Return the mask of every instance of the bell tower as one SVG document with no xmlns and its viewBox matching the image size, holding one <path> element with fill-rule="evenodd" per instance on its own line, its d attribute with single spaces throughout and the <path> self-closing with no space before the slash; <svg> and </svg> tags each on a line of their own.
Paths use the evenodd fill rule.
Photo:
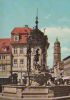
<svg viewBox="0 0 70 100">
<path fill-rule="evenodd" d="M 61 50 L 60 43 L 57 37 L 56 40 L 54 44 L 54 57 L 53 66 L 54 66 L 61 62 Z"/>
</svg>

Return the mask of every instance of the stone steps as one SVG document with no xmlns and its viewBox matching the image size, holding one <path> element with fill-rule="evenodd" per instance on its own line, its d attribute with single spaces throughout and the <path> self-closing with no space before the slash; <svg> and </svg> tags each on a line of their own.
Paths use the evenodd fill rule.
<svg viewBox="0 0 70 100">
<path fill-rule="evenodd" d="M 54 98 L 61 96 L 61 97 L 64 96 L 62 97 L 70 95 L 70 86 L 66 87 L 62 86 L 57 86 L 51 87 L 53 86 L 49 87 L 25 87 L 21 86 L 23 87 L 19 86 L 14 87 L 16 86 L 4 86 L 3 89 L 3 93 L 2 91 L 4 97 L 5 96 L 11 98 L 15 97 L 16 98 L 24 98 L 20 100 L 45 100 L 43 99 L 48 100 L 57 100 L 55 99 L 48 99 L 51 98 L 56 97 Z M 11 99 L 14 100 L 16 99 Z M 67 94 L 66 92 L 67 90 Z M 63 100 L 65 100 L 64 98 Z"/>
<path fill-rule="evenodd" d="M 70 100 L 70 96 L 66 96 L 58 97 L 46 98 L 25 98 L 13 97 L 4 96 L 0 96 L 0 100 Z"/>
</svg>

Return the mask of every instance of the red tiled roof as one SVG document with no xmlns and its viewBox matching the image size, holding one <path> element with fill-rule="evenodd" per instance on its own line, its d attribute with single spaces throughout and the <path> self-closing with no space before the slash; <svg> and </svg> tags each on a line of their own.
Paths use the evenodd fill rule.
<svg viewBox="0 0 70 100">
<path fill-rule="evenodd" d="M 30 33 L 32 29 L 28 27 L 22 27 L 24 28 L 18 27 L 16 27 L 16 29 L 15 27 L 11 33 L 12 34 L 21 34 Z"/>
<path fill-rule="evenodd" d="M 26 44 L 27 42 L 28 36 L 29 38 L 30 32 L 33 30 L 31 28 L 27 27 L 22 27 L 24 28 L 18 27 L 16 29 L 15 27 L 11 33 L 13 35 L 18 34 L 20 39 L 18 40 L 20 41 L 14 41 L 14 38 L 11 39 L 11 42 L 12 44 L 17 43 L 21 43 Z"/>
<path fill-rule="evenodd" d="M 10 42 L 11 44 L 11 39 L 9 38 L 3 38 L 5 39 L 0 39 L 0 53 L 4 53 L 8 52 L 6 53 L 11 52 L 11 47 Z M 6 50 L 5 51 L 5 49 L 6 49 Z"/>
<path fill-rule="evenodd" d="M 13 41 L 15 40 L 11 39 L 11 44 L 17 44 L 15 43 L 22 44 L 26 44 L 27 43 L 28 35 L 22 35 L 22 38 L 18 41 Z"/>
<path fill-rule="evenodd" d="M 11 33 L 12 35 L 17 34 L 19 34 L 20 40 L 18 41 L 14 41 L 14 38 L 11 39 L 9 38 L 0 39 L 0 53 L 6 53 L 10 52 L 11 54 L 11 43 L 14 43 L 12 44 L 16 43 L 20 43 L 21 45 L 21 43 L 26 44 L 27 42 L 27 40 L 29 36 L 29 33 L 33 30 L 31 28 L 27 27 L 22 27 L 24 28 L 18 27 L 20 28 L 14 28 L 12 32 Z M 8 50 L 5 50 L 6 49 Z"/>
</svg>

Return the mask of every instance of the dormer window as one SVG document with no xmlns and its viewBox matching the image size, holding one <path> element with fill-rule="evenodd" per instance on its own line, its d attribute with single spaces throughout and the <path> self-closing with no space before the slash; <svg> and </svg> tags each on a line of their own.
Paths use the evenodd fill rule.
<svg viewBox="0 0 70 100">
<path fill-rule="evenodd" d="M 5 48 L 1 49 L 5 52 L 7 51 L 7 48 Z"/>
<path fill-rule="evenodd" d="M 15 35 L 14 37 L 14 41 L 19 41 L 19 35 Z"/>
</svg>

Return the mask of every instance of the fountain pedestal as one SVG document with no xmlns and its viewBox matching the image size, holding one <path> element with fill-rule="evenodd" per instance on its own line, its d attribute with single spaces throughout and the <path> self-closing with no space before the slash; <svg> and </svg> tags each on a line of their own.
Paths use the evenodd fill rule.
<svg viewBox="0 0 70 100">
<path fill-rule="evenodd" d="M 44 98 L 53 97 L 54 95 L 53 90 L 52 92 L 51 87 L 47 86 L 48 87 L 42 86 L 31 86 L 27 87 L 23 86 L 19 86 L 15 85 L 17 86 L 13 85 L 3 85 L 3 91 L 2 92 L 4 96 L 9 96 L 23 98 Z"/>
</svg>

